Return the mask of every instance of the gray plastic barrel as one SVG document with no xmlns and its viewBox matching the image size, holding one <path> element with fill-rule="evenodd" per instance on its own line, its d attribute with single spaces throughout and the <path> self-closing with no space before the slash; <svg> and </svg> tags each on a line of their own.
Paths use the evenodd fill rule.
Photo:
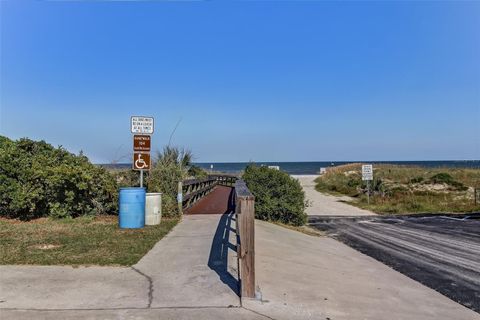
<svg viewBox="0 0 480 320">
<path fill-rule="evenodd" d="M 160 224 L 161 218 L 161 193 L 147 193 L 146 195 L 145 214 L 145 224 L 148 225 L 156 225 Z"/>
</svg>

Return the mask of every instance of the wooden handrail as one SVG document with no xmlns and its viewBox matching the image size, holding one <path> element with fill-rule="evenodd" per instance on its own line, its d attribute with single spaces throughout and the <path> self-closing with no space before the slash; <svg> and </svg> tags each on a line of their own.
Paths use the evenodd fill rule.
<svg viewBox="0 0 480 320">
<path fill-rule="evenodd" d="M 212 191 L 215 186 L 220 185 L 229 186 L 233 187 L 238 177 L 233 175 L 228 175 L 209 175 L 208 177 L 200 179 L 191 179 L 185 180 L 181 182 L 178 189 L 181 190 L 182 195 L 181 204 L 179 202 L 179 211 L 180 209 L 180 205 L 182 210 L 189 208 L 199 200 L 204 197 Z"/>
<path fill-rule="evenodd" d="M 223 174 L 221 175 L 218 174 L 214 175 L 209 175 L 209 178 L 212 178 L 217 180 L 218 184 L 227 186 L 234 187 L 235 183 L 238 179 L 238 176 L 234 175 Z"/>
<path fill-rule="evenodd" d="M 248 188 L 246 184 L 243 180 L 237 180 L 235 183 L 235 206 L 236 226 L 239 242 L 237 245 L 237 256 L 240 262 L 239 264 L 240 268 L 239 273 L 241 288 L 240 292 L 242 297 L 255 298 L 255 244 L 254 233 L 255 213 L 254 208 L 255 198 Z"/>
<path fill-rule="evenodd" d="M 179 187 L 182 192 L 182 196 L 181 205 L 182 209 L 186 209 L 190 207 L 199 200 L 205 196 L 212 191 L 217 184 L 216 179 L 210 178 L 206 178 L 202 179 L 191 179 L 183 181 Z"/>
</svg>

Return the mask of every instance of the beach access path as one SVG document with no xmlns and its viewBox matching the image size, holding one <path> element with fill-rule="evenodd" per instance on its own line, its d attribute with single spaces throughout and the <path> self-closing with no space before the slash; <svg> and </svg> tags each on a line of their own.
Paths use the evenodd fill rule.
<svg viewBox="0 0 480 320">
<path fill-rule="evenodd" d="M 235 285 L 236 263 L 234 233 L 226 234 L 235 228 L 231 215 L 209 215 L 187 216 L 143 258 L 134 267 L 84 267 L 74 268 L 66 266 L 0 266 L 0 316 L 2 320 L 19 319 L 170 319 L 293 320 L 313 319 L 328 320 L 383 320 L 387 319 L 406 320 L 414 319 L 431 320 L 479 320 L 480 315 L 365 255 L 331 238 L 311 236 L 263 221 L 256 221 L 256 280 L 259 291 L 258 299 L 239 299 Z"/>
<path fill-rule="evenodd" d="M 480 320 L 480 315 L 369 257 L 331 238 L 308 235 L 263 221 L 255 221 L 255 255 L 257 299 L 240 299 L 238 295 L 238 268 L 236 252 L 235 216 L 230 213 L 185 215 L 180 223 L 133 267 L 9 266 L 0 266 L 0 316 L 1 320 L 18 319 L 157 319 L 199 320 L 206 319 L 253 320 L 269 319 L 284 320 L 320 319 L 325 320 L 382 320 L 386 319 L 405 320 L 415 319 L 430 320 Z"/>
<path fill-rule="evenodd" d="M 226 248 L 225 243 L 232 235 L 227 225 L 228 215 L 186 215 L 178 225 L 149 251 L 138 263 L 131 267 L 112 267 L 90 266 L 79 267 L 63 266 L 0 266 L 0 319 L 121 319 L 230 319 L 234 320 L 259 319 L 269 319 L 251 311 L 241 308 L 240 299 L 234 286 L 235 280 L 228 271 L 227 267 L 236 265 L 236 251 Z"/>
<path fill-rule="evenodd" d="M 351 197 L 345 196 L 337 196 L 329 195 L 318 192 L 315 188 L 316 183 L 314 181 L 319 175 L 291 175 L 299 181 L 305 192 L 306 197 L 310 204 L 310 205 L 306 210 L 307 215 L 334 216 L 361 216 L 376 215 L 373 212 L 355 207 L 344 202 L 354 201 Z"/>
</svg>

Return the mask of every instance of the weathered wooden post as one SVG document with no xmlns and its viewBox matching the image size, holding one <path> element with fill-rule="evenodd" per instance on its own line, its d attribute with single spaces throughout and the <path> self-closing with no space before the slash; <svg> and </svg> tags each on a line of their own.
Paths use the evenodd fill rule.
<svg viewBox="0 0 480 320">
<path fill-rule="evenodd" d="M 245 182 L 240 180 L 235 184 L 236 202 L 236 214 L 237 230 L 240 240 L 240 244 L 237 251 L 240 261 L 240 271 L 241 297 L 255 298 L 255 238 L 254 225 L 255 221 L 254 210 L 254 205 L 255 199 L 246 186 Z"/>
</svg>

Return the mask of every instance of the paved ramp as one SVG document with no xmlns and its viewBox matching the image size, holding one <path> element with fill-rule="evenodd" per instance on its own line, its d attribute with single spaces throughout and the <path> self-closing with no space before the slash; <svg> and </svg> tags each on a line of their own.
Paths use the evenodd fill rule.
<svg viewBox="0 0 480 320">
<path fill-rule="evenodd" d="M 336 320 L 480 320 L 480 315 L 377 261 L 331 238 L 310 236 L 269 223 L 257 220 L 255 225 L 256 247 L 256 281 L 262 293 L 262 301 L 244 300 L 243 307 L 253 310 L 277 320 L 329 319 Z"/>
<path fill-rule="evenodd" d="M 210 193 L 187 210 L 181 222 L 175 227 L 173 231 L 156 244 L 154 248 L 137 263 L 134 268 L 148 277 L 151 282 L 150 306 L 154 308 L 169 307 L 225 307 L 240 306 L 238 279 L 236 269 L 232 268 L 237 265 L 236 257 L 235 236 L 231 227 L 233 216 L 233 187 L 217 186 Z"/>
<path fill-rule="evenodd" d="M 211 306 L 218 307 L 239 306 L 238 286 L 234 274 L 228 273 L 229 259 L 235 262 L 234 251 L 229 243 L 230 233 L 229 222 L 231 215 L 196 214 L 185 216 L 180 224 L 175 227 L 173 231 L 155 245 L 156 246 L 133 267 L 149 277 L 152 285 L 152 307 L 200 307 Z"/>
<path fill-rule="evenodd" d="M 396 270 L 432 288 L 454 300 L 480 313 L 480 214 L 473 214 L 465 217 L 437 216 L 392 216 L 355 219 L 337 218 L 331 219 L 320 216 L 310 217 L 310 225 L 321 230 L 325 230 L 335 238 L 356 249 L 382 262 Z"/>
</svg>

